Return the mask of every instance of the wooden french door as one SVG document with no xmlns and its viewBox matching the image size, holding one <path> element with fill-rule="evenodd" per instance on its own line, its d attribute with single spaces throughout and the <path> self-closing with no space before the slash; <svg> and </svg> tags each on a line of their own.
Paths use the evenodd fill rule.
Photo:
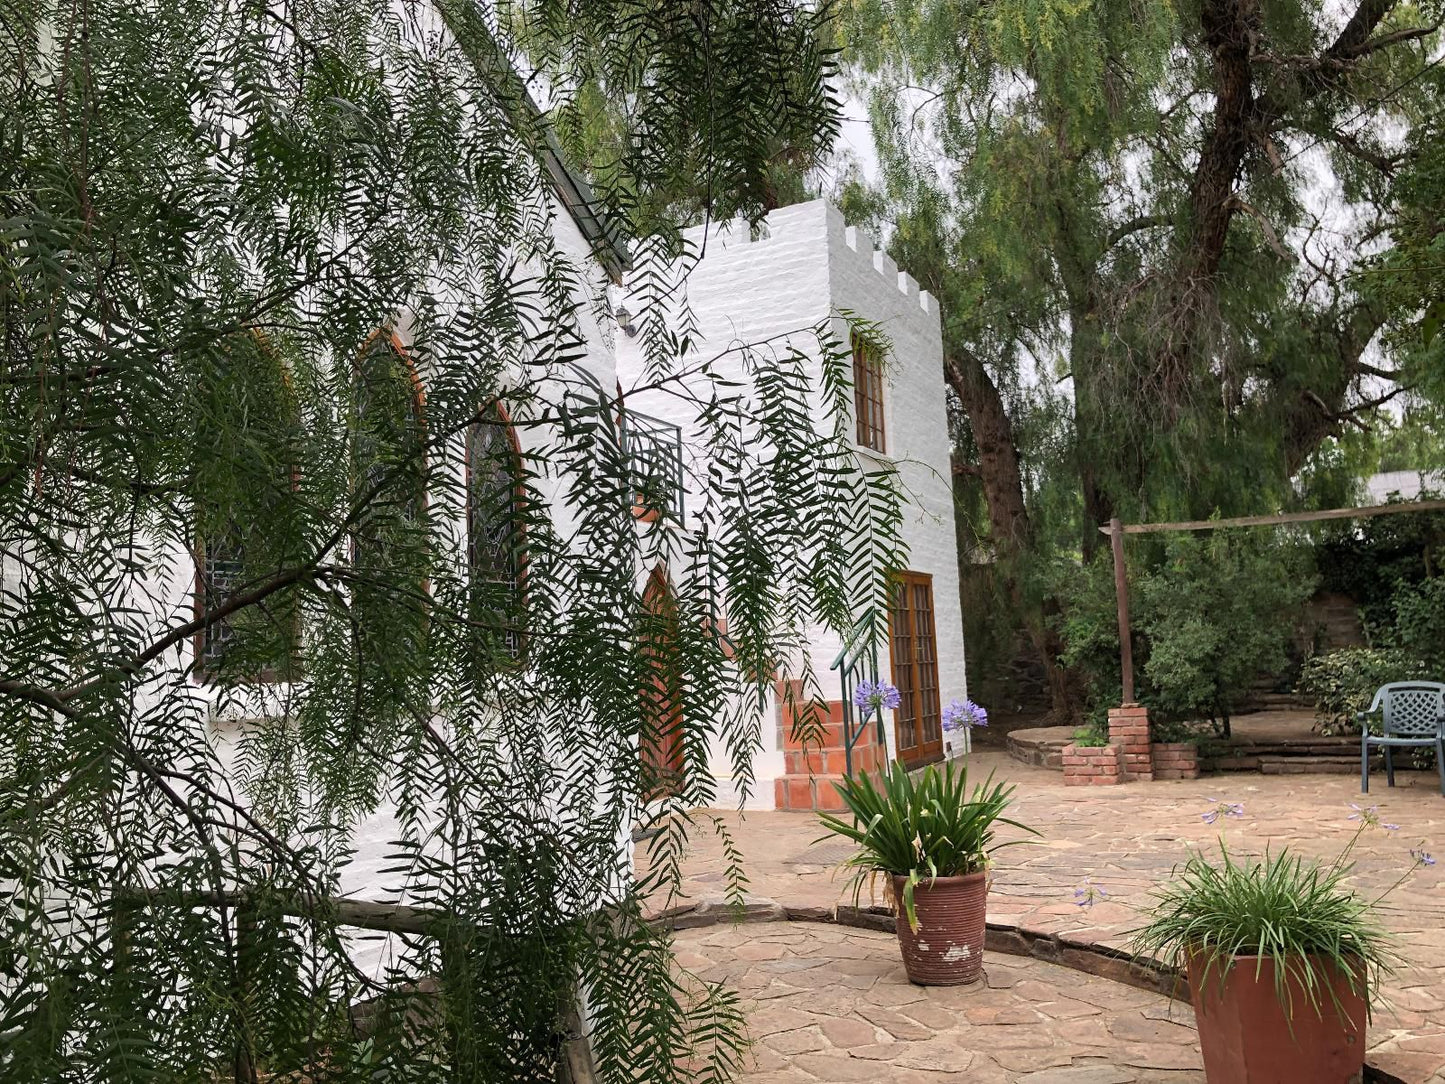
<svg viewBox="0 0 1445 1084">
<path fill-rule="evenodd" d="M 941 759 L 943 755 L 937 648 L 931 575 L 905 571 L 898 576 L 890 618 L 892 681 L 899 691 L 901 703 L 895 714 L 895 734 L 898 759 L 911 766 Z"/>
<path fill-rule="evenodd" d="M 678 675 L 671 670 L 675 667 L 678 612 L 676 600 L 665 573 L 660 567 L 652 573 L 643 595 L 643 605 L 646 615 L 640 645 L 647 673 L 641 693 L 642 703 L 642 726 L 639 742 L 643 776 L 643 797 L 650 800 L 675 793 L 680 787 L 684 767 L 681 700 Z"/>
</svg>

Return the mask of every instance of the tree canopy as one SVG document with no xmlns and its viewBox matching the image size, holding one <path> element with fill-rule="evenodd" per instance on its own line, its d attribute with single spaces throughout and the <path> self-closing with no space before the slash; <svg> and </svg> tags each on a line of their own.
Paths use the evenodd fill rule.
<svg viewBox="0 0 1445 1084">
<path fill-rule="evenodd" d="M 844 56 L 871 113 L 880 177 L 851 187 L 851 208 L 891 227 L 890 251 L 943 301 L 947 374 L 963 415 L 961 470 L 983 502 L 986 543 L 999 560 L 1003 585 L 1049 666 L 1060 653 L 1041 576 L 1052 554 L 1091 554 L 1107 519 L 1162 520 L 1263 511 L 1311 498 L 1297 487 L 1320 452 L 1375 424 L 1387 404 L 1439 402 L 1440 341 L 1427 346 L 1418 323 L 1435 296 L 1440 233 L 1437 190 L 1442 83 L 1438 5 L 1368 0 L 1342 8 L 1296 3 L 1088 4 L 852 0 L 844 5 Z M 1067 700 L 1066 682 L 1055 672 L 1055 704 Z"/>
<path fill-rule="evenodd" d="M 680 239 L 659 205 L 683 162 L 716 213 L 757 214 L 768 200 L 772 136 L 824 147 L 837 123 L 816 12 L 788 1 L 685 6 L 662 0 L 225 3 L 20 2 L 0 16 L 0 571 L 0 1076 L 33 1081 L 257 1079 L 294 1072 L 329 1081 L 552 1080 L 570 1035 L 582 1029 L 608 1079 L 724 1079 L 739 1057 L 736 1008 L 726 993 L 678 977 L 664 937 L 641 920 L 645 898 L 675 885 L 690 809 L 713 798 L 708 746 L 721 742 L 745 783 L 771 678 L 800 679 L 793 651 L 807 622 L 874 619 L 896 551 L 897 500 L 886 475 L 861 476 L 847 441 L 848 348 L 814 328 L 828 384 L 812 388 L 804 354 L 741 344 L 698 424 L 692 516 L 639 528 L 626 401 L 597 386 L 605 282 L 562 234 L 552 129 L 521 89 L 538 78 L 561 120 L 594 85 L 627 101 L 590 212 L 632 245 L 640 273 L 664 282 Z M 388 906 L 348 903 L 357 825 L 384 813 L 392 836 L 380 869 Z M 654 384 L 712 373 L 684 332 L 644 313 Z M 659 797 L 637 750 L 667 726 L 687 765 L 680 785 Z M 659 829 L 644 879 L 632 880 L 626 833 L 636 823 Z M 663 558 L 673 571 L 671 606 L 647 606 L 641 582 Z M 358 968 L 355 937 L 390 933 L 380 967 Z M 648 696 L 662 684 L 677 700 L 665 713 Z M 213 714 L 242 721 L 218 737 Z"/>
</svg>

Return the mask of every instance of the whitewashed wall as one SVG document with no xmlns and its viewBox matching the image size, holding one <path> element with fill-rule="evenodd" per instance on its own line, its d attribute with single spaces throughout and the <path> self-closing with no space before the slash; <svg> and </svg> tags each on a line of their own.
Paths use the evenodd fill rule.
<svg viewBox="0 0 1445 1084">
<path fill-rule="evenodd" d="M 689 239 L 702 246 L 702 258 L 687 281 L 686 298 L 702 340 L 701 356 L 708 357 L 747 343 L 762 351 L 795 348 L 817 359 L 816 326 L 832 318 L 836 335 L 847 336 L 838 312 L 846 310 L 881 324 L 895 351 L 885 390 L 887 446 L 910 498 L 902 533 L 912 555 L 909 568 L 933 576 L 942 703 L 967 695 L 965 670 L 939 315 L 936 301 L 873 246 L 867 236 L 847 226 L 839 210 L 819 199 L 770 212 L 756 236 L 744 223 L 691 231 Z M 763 738 L 755 765 L 756 782 L 744 804 L 748 808 L 773 808 L 773 780 L 785 771 L 779 720 L 775 711 L 764 722 Z M 811 658 L 827 698 L 840 698 L 840 685 L 829 669 L 841 645 L 837 633 L 820 625 L 810 630 Z M 628 398 L 629 405 L 683 426 L 685 435 L 695 427 L 695 415 L 679 397 L 646 392 Z M 617 342 L 617 368 L 624 390 L 645 382 L 642 349 L 637 339 L 622 335 Z M 711 757 L 721 806 L 740 801 L 725 751 L 719 746 Z M 696 509 L 696 474 L 689 478 L 689 508 Z M 721 373 L 736 372 L 741 366 L 723 364 Z M 879 666 L 886 676 L 889 665 L 885 651 Z M 637 307 L 624 291 L 621 306 Z M 895 738 L 890 725 L 887 738 L 892 751 Z M 859 448 L 860 458 L 876 454 Z"/>
</svg>

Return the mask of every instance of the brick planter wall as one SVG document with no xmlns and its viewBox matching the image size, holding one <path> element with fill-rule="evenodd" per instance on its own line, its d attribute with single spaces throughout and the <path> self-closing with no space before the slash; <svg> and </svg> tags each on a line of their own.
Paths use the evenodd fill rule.
<svg viewBox="0 0 1445 1084">
<path fill-rule="evenodd" d="M 1116 785 L 1124 781 L 1123 757 L 1121 748 L 1113 744 L 1101 747 L 1093 747 L 1070 744 L 1063 749 L 1064 782 L 1070 786 L 1099 785 Z"/>
<path fill-rule="evenodd" d="M 1147 708 L 1137 703 L 1128 703 L 1108 711 L 1109 736 L 1111 744 L 1119 746 L 1122 754 L 1124 780 L 1152 781 L 1154 777 L 1148 714 Z"/>
<path fill-rule="evenodd" d="M 1155 743 L 1152 748 L 1154 778 L 1164 780 L 1198 779 L 1200 775 L 1198 748 L 1193 742 L 1180 742 L 1178 743 Z"/>
</svg>

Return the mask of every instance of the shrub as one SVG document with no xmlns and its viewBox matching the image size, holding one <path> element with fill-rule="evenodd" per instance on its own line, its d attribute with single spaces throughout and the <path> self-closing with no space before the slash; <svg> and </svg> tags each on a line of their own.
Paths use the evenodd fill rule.
<svg viewBox="0 0 1445 1084">
<path fill-rule="evenodd" d="M 1101 748 L 1109 745 L 1109 736 L 1106 728 L 1102 728 L 1095 722 L 1075 729 L 1073 736 L 1073 744 L 1083 747 Z"/>
<path fill-rule="evenodd" d="M 1445 674 L 1445 577 L 1436 576 L 1413 584 L 1401 584 L 1392 595 L 1393 626 L 1387 637 L 1389 643 L 1410 657 L 1419 660 L 1435 675 Z"/>
<path fill-rule="evenodd" d="M 1429 668 L 1405 651 L 1386 648 L 1344 648 L 1311 658 L 1303 665 L 1297 689 L 1312 698 L 1316 716 L 1316 730 L 1323 735 L 1359 734 L 1356 714 L 1367 710 L 1375 692 L 1380 686 L 1391 682 L 1425 678 Z"/>
<path fill-rule="evenodd" d="M 1253 531 L 1215 531 L 1205 535 L 1181 535 L 1168 540 L 1164 565 L 1141 581 L 1137 590 L 1139 623 L 1149 640 L 1149 653 L 1143 668 L 1151 687 L 1151 706 L 1157 709 L 1162 720 L 1213 719 L 1226 721 L 1260 675 L 1277 672 L 1288 663 L 1288 650 L 1303 606 L 1317 583 L 1298 548 L 1280 544 L 1272 535 Z"/>
<path fill-rule="evenodd" d="M 1175 535 L 1154 551 L 1154 565 L 1130 568 L 1137 696 L 1158 723 L 1216 719 L 1224 724 L 1259 676 L 1283 670 L 1304 603 L 1316 586 L 1306 552 L 1263 532 L 1218 530 L 1206 533 Z M 1066 600 L 1060 631 L 1066 647 L 1061 661 L 1083 673 L 1091 717 L 1098 718 L 1120 699 L 1119 647 L 1112 570 L 1107 553 L 1099 559 L 1073 576 L 1064 589 Z"/>
</svg>

